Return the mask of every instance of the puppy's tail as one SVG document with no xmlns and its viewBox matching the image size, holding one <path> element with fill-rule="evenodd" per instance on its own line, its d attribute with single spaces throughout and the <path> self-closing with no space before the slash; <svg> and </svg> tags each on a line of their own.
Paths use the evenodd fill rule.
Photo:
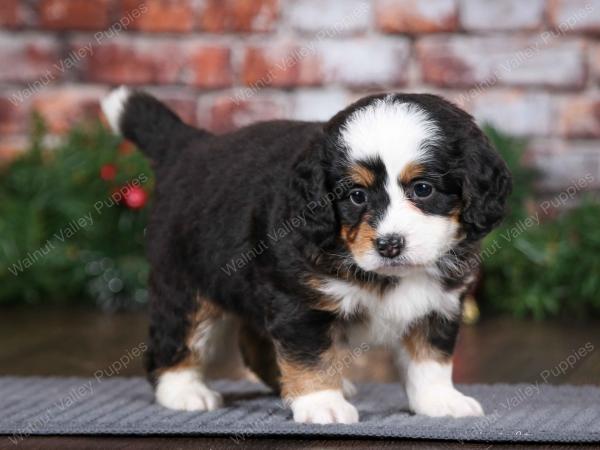
<svg viewBox="0 0 600 450">
<path fill-rule="evenodd" d="M 152 96 L 144 92 L 132 90 L 122 86 L 109 94 L 101 103 L 102 110 L 110 126 L 115 133 L 123 136 L 134 143 L 144 153 L 158 165 L 162 164 L 190 140 L 197 137 L 209 136 L 208 132 L 194 128 L 183 123 L 179 117 L 165 105 Z"/>
</svg>

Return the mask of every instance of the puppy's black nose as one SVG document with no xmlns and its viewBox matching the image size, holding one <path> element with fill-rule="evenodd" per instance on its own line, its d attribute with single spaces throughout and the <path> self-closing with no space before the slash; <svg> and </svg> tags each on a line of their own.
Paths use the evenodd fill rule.
<svg viewBox="0 0 600 450">
<path fill-rule="evenodd" d="M 396 234 L 392 234 L 379 238 L 377 238 L 375 242 L 376 247 L 380 255 L 387 258 L 393 258 L 399 255 L 403 249 L 405 245 L 404 238 L 401 236 Z"/>
</svg>

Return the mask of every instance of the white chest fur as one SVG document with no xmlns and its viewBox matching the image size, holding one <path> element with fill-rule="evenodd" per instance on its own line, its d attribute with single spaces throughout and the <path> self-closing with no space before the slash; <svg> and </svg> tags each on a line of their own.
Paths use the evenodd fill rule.
<svg viewBox="0 0 600 450">
<path fill-rule="evenodd" d="M 449 318 L 459 313 L 459 294 L 454 291 L 446 291 L 438 279 L 424 271 L 415 271 L 405 277 L 394 287 L 381 294 L 376 292 L 342 280 L 330 279 L 325 282 L 321 291 L 339 303 L 341 313 L 344 317 L 351 318 L 357 315 L 365 317 L 364 325 L 354 326 L 349 332 L 351 341 L 369 342 L 375 344 L 392 344 L 398 341 L 411 323 L 433 312 L 437 312 Z"/>
</svg>

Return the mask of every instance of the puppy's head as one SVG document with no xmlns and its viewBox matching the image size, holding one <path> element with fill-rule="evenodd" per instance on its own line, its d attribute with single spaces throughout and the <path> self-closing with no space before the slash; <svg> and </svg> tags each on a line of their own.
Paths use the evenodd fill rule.
<svg viewBox="0 0 600 450">
<path fill-rule="evenodd" d="M 463 240 L 479 240 L 500 222 L 504 214 L 505 202 L 511 186 L 510 175 L 505 164 L 469 115 L 450 103 L 436 96 L 398 94 L 366 97 L 335 116 L 324 126 L 324 149 L 321 153 L 326 169 L 324 184 L 338 193 L 332 205 L 333 215 L 328 215 L 330 221 L 336 218 L 338 238 L 353 262 L 363 270 L 391 276 L 400 275 L 410 268 L 432 266 L 443 255 Z"/>
</svg>

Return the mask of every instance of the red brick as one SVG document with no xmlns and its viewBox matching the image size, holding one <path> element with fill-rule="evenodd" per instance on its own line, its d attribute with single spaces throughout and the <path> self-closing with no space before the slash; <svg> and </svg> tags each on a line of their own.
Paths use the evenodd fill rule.
<svg viewBox="0 0 600 450">
<path fill-rule="evenodd" d="M 143 38 L 135 39 L 127 39 L 121 38 L 117 41 L 113 40 L 106 44 L 95 47 L 93 54 L 87 58 L 83 76 L 88 81 L 116 84 L 155 84 L 174 83 L 178 81 L 181 68 L 181 51 L 176 42 L 168 41 L 147 40 Z"/>
<path fill-rule="evenodd" d="M 7 27 L 17 27 L 23 24 L 23 15 L 22 6 L 19 0 L 3 0 L 0 3 L 0 26 Z"/>
<path fill-rule="evenodd" d="M 306 33 L 316 33 L 327 37 L 354 34 L 366 31 L 370 24 L 371 18 L 371 4 L 362 0 L 297 0 L 289 4 L 285 12 L 289 23 L 294 29 Z"/>
<path fill-rule="evenodd" d="M 197 94 L 184 90 L 166 88 L 162 88 L 149 89 L 147 91 L 166 104 L 185 122 L 191 125 L 197 125 Z"/>
<path fill-rule="evenodd" d="M 243 64 L 242 78 L 245 85 L 261 88 L 266 86 L 287 87 L 302 85 L 312 85 L 319 84 L 322 80 L 320 65 L 316 47 L 313 42 L 313 46 L 290 46 L 286 45 L 280 46 L 250 47 L 246 49 Z"/>
<path fill-rule="evenodd" d="M 544 22 L 545 0 L 468 0 L 462 0 L 460 10 L 460 22 L 463 29 L 468 30 L 480 31 L 495 30 L 530 30 L 542 28 Z"/>
<path fill-rule="evenodd" d="M 28 124 L 30 113 L 28 100 L 19 101 L 14 92 L 8 91 L 3 91 L 0 95 L 0 134 L 16 134 L 25 132 Z"/>
<path fill-rule="evenodd" d="M 330 119 L 335 114 L 343 109 L 350 103 L 347 92 L 341 89 L 333 88 L 331 89 L 304 89 L 296 91 L 293 97 L 293 109 L 291 117 L 297 120 L 306 120 L 310 121 L 317 120 L 325 121 Z"/>
<path fill-rule="evenodd" d="M 555 139 L 536 139 L 530 141 L 527 150 L 527 160 L 540 170 L 542 177 L 538 185 L 539 190 L 549 192 L 561 192 L 570 186 L 574 187 L 580 184 L 579 190 L 600 189 L 600 154 L 597 142 L 593 141 L 567 141 Z"/>
<path fill-rule="evenodd" d="M 550 0 L 548 4 L 548 16 L 550 25 L 556 28 L 556 32 L 562 34 L 572 32 L 585 32 L 600 33 L 600 0 Z"/>
<path fill-rule="evenodd" d="M 456 0 L 430 0 L 426 1 L 412 0 L 377 0 L 375 9 L 376 21 L 378 28 L 385 32 L 392 33 L 423 33 L 446 32 L 457 30 L 458 20 L 458 13 Z"/>
<path fill-rule="evenodd" d="M 137 30 L 149 32 L 184 32 L 191 31 L 195 25 L 194 9 L 191 0 L 122 0 L 123 15 L 127 15 L 128 12 L 137 9 L 141 11 L 139 18 L 132 22 L 130 28 Z"/>
<path fill-rule="evenodd" d="M 273 98 L 260 96 L 248 91 L 241 90 L 238 92 L 233 92 L 228 96 L 221 96 L 214 99 L 204 99 L 200 104 L 201 115 L 199 121 L 201 126 L 217 133 L 228 132 L 252 123 L 259 121 L 269 120 L 287 117 L 287 107 L 283 101 Z"/>
<path fill-rule="evenodd" d="M 260 87 L 272 86 L 279 87 L 310 86 L 325 83 L 339 83 L 354 87 L 391 87 L 405 85 L 410 53 L 410 42 L 406 39 L 397 39 L 393 40 L 381 39 L 370 40 L 360 39 L 309 41 L 302 45 L 276 45 L 248 48 L 244 57 L 242 78 L 245 85 Z"/>
<path fill-rule="evenodd" d="M 240 32 L 260 32 L 273 31 L 279 14 L 279 0 L 205 0 L 205 4 L 200 16 L 200 22 L 203 30 L 211 32 L 225 32 L 229 31 Z"/>
<path fill-rule="evenodd" d="M 191 85 L 206 88 L 216 88 L 230 86 L 232 82 L 231 53 L 229 48 L 218 46 L 211 46 L 199 44 L 191 44 L 188 51 L 186 52 L 182 78 L 185 83 Z"/>
<path fill-rule="evenodd" d="M 75 124 L 87 120 L 92 120 L 98 118 L 100 114 L 99 102 L 104 97 L 107 92 L 105 88 L 87 87 L 81 87 L 77 86 L 63 88 L 51 89 L 40 92 L 35 98 L 32 103 L 32 108 L 40 114 L 44 119 L 49 131 L 54 134 L 61 134 L 66 132 Z"/>
<path fill-rule="evenodd" d="M 424 81 L 440 87 L 468 87 L 482 85 L 543 86 L 570 89 L 580 88 L 585 84 L 586 78 L 585 45 L 582 41 L 570 39 L 546 40 L 543 34 L 532 38 L 510 37 L 427 37 L 420 39 L 417 45 L 417 53 Z"/>
<path fill-rule="evenodd" d="M 560 107 L 559 118 L 559 130 L 562 135 L 569 138 L 600 138 L 600 95 L 589 94 L 585 96 L 568 97 L 563 100 Z"/>
<path fill-rule="evenodd" d="M 213 88 L 229 86 L 232 80 L 230 48 L 205 44 L 204 41 L 183 41 L 175 39 L 156 39 L 140 37 L 112 40 L 106 44 L 95 47 L 93 53 L 86 59 L 87 64 L 84 70 L 84 80 L 116 84 L 159 84 L 182 83 L 205 88 Z M 84 40 L 74 47 L 85 45 Z"/>
<path fill-rule="evenodd" d="M 406 84 L 411 50 L 409 40 L 405 38 L 387 39 L 375 39 L 355 38 L 357 39 L 333 40 L 323 41 L 318 47 L 318 53 L 321 63 L 324 81 L 329 84 L 338 83 L 352 87 L 387 89 Z"/>
<path fill-rule="evenodd" d="M 43 28 L 52 29 L 58 29 L 97 30 L 107 28 L 110 24 L 109 9 L 110 5 L 108 0 L 41 0 L 39 7 L 39 14 L 40 24 Z"/>
<path fill-rule="evenodd" d="M 469 110 L 480 124 L 488 123 L 503 132 L 516 136 L 546 136 L 552 133 L 556 113 L 553 109 L 552 97 L 547 92 L 524 92 L 520 90 L 509 89 L 511 90 L 490 90 L 474 96 L 467 104 L 461 105 Z"/>
<path fill-rule="evenodd" d="M 3 63 L 0 73 L 0 82 L 37 82 L 35 86 L 29 86 L 34 91 L 42 88 L 46 85 L 59 79 L 62 75 L 55 65 L 59 62 L 60 49 L 56 42 L 51 38 L 34 37 L 27 35 L 11 35 L 7 33 L 0 33 L 0 59 Z M 28 92 L 23 90 L 18 92 L 27 96 Z"/>
<path fill-rule="evenodd" d="M 28 143 L 27 139 L 22 136 L 0 136 L 0 165 L 6 164 L 13 160 L 17 156 L 22 154 L 28 147 Z"/>
<path fill-rule="evenodd" d="M 589 56 L 591 74 L 593 78 L 596 83 L 600 83 L 600 43 L 590 47 Z"/>
</svg>

